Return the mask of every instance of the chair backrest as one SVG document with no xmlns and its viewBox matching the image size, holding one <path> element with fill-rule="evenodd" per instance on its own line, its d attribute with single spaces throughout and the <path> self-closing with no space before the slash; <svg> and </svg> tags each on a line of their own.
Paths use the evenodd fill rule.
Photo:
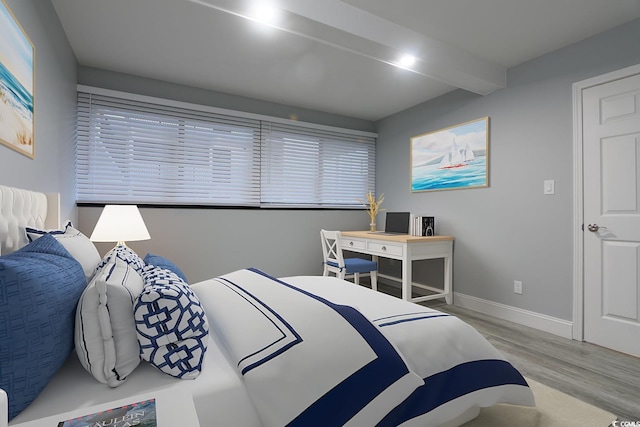
<svg viewBox="0 0 640 427">
<path fill-rule="evenodd" d="M 345 265 L 341 248 L 340 231 L 330 231 L 322 229 L 321 234 L 322 247 L 324 260 L 325 263 L 332 262 L 336 264 L 341 268 Z"/>
</svg>

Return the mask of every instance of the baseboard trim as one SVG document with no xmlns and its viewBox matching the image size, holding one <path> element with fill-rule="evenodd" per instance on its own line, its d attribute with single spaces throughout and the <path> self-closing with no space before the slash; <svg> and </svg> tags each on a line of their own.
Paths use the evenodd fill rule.
<svg viewBox="0 0 640 427">
<path fill-rule="evenodd" d="M 454 305 L 489 315 L 556 335 L 566 338 L 572 339 L 573 331 L 573 322 L 538 313 L 486 300 L 460 293 L 454 292 Z"/>
</svg>

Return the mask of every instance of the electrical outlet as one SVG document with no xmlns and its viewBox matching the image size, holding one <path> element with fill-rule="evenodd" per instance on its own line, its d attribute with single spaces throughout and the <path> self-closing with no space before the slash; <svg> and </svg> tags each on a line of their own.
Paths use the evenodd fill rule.
<svg viewBox="0 0 640 427">
<path fill-rule="evenodd" d="M 514 281 L 514 293 L 518 294 L 522 294 L 523 288 L 522 281 Z"/>
</svg>

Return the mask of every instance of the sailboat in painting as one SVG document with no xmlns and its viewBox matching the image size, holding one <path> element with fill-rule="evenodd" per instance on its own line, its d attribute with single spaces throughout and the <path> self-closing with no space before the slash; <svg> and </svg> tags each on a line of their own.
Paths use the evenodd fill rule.
<svg viewBox="0 0 640 427">
<path fill-rule="evenodd" d="M 475 159 L 475 156 L 469 144 L 467 143 L 464 148 L 460 148 L 457 143 L 455 138 L 453 138 L 449 152 L 444 155 L 439 165 L 439 169 L 446 169 L 462 167 L 467 165 L 471 161 Z"/>
</svg>

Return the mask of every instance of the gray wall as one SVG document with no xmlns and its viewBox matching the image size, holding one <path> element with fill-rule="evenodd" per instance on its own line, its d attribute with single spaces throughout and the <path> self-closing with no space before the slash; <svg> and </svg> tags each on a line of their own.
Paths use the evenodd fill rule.
<svg viewBox="0 0 640 427">
<path fill-rule="evenodd" d="M 6 0 L 7 4 L 35 46 L 35 159 L 31 159 L 0 144 L 0 184 L 46 192 L 60 192 L 62 204 L 61 209 L 61 218 L 76 221 L 74 181 L 74 149 L 76 106 L 77 63 L 54 9 L 50 1 L 36 0 Z"/>
<path fill-rule="evenodd" d="M 80 67 L 78 72 L 79 83 L 83 85 L 92 86 L 131 93 L 233 110 L 287 119 L 296 116 L 299 121 L 373 132 L 374 128 L 373 122 L 291 106 L 244 97 L 221 92 L 213 91 L 120 73 L 87 67 Z"/>
<path fill-rule="evenodd" d="M 460 293 L 567 320 L 572 319 L 573 148 L 572 83 L 640 62 L 640 19 L 508 70 L 508 87 L 484 97 L 459 90 L 382 120 L 376 124 L 379 135 L 377 150 L 377 190 L 384 193 L 386 209 L 405 210 L 436 215 L 437 233 L 454 235 L 454 291 Z M 485 116 L 490 116 L 489 188 L 410 193 L 410 137 Z M 555 179 L 556 195 L 543 195 L 543 180 Z M 523 295 L 513 293 L 513 280 L 523 281 Z"/>
<path fill-rule="evenodd" d="M 368 223 L 368 216 L 362 211 L 283 210 L 229 209 L 188 209 L 140 208 L 141 212 L 151 236 L 151 240 L 140 242 L 126 242 L 132 249 L 142 256 L 150 252 L 169 258 L 182 269 L 191 283 L 224 274 L 242 268 L 255 267 L 277 277 L 296 275 L 318 275 L 322 273 L 322 255 L 320 237 L 320 228 L 348 230 L 363 229 Z M 102 209 L 97 207 L 79 207 L 79 228 L 89 234 L 93 229 Z M 102 255 L 115 244 L 97 243 L 97 247 Z"/>
</svg>

